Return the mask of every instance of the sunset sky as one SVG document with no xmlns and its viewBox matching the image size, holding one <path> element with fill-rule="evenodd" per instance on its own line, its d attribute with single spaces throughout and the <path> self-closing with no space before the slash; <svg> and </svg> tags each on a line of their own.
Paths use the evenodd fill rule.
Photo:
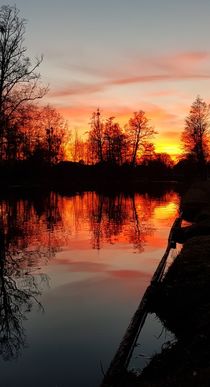
<svg viewBox="0 0 210 387">
<path fill-rule="evenodd" d="M 209 25 L 210 7 L 210 0 L 119 0 L 35 0 L 16 0 L 16 6 L 21 12 L 21 16 L 27 19 L 26 40 L 29 56 L 44 55 L 44 61 L 40 69 L 43 82 L 50 84 L 50 91 L 43 102 L 52 104 L 68 119 L 71 129 L 77 128 L 82 135 L 87 131 L 91 114 L 97 107 L 101 108 L 104 116 L 115 116 L 117 120 L 124 124 L 135 110 L 144 110 L 158 132 L 155 141 L 157 151 L 178 154 L 180 143 L 180 135 L 183 129 L 185 117 L 188 113 L 191 104 L 198 94 L 207 102 L 210 103 L 210 29 Z M 14 5 L 13 1 L 8 0 L 5 4 Z"/>
</svg>

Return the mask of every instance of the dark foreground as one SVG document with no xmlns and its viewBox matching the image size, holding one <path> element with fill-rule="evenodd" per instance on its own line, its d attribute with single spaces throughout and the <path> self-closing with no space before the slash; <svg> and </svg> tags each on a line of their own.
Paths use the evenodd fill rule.
<svg viewBox="0 0 210 387">
<path fill-rule="evenodd" d="M 152 300 L 150 307 L 151 312 L 155 312 L 165 325 L 165 327 L 174 333 L 177 339 L 174 343 L 169 343 L 167 347 L 163 349 L 161 354 L 155 355 L 152 360 L 139 377 L 131 374 L 125 384 L 127 386 L 133 386 L 154 387 L 158 386 L 171 387 L 175 387 L 199 386 L 206 387 L 210 385 L 210 237 L 209 233 L 210 225 L 210 200 L 209 183 L 194 186 L 187 194 L 182 204 L 182 208 L 184 212 L 184 216 L 193 222 L 193 227 L 188 229 L 182 233 L 178 233 L 178 238 L 183 239 L 184 245 L 182 250 L 169 269 Z"/>
</svg>

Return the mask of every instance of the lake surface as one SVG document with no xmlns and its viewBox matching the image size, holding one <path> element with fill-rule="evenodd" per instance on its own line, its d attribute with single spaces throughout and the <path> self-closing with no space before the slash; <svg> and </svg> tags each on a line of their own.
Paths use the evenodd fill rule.
<svg viewBox="0 0 210 387">
<path fill-rule="evenodd" d="M 156 195 L 153 190 L 153 194 L 119 194 L 107 195 L 90 192 L 66 196 L 55 194 L 30 193 L 30 197 L 19 198 L 14 194 L 0 200 L 0 359 L 1 387 L 99 387 L 102 377 L 102 370 L 106 370 L 117 348 L 164 251 L 170 227 L 177 214 L 179 195 L 172 191 Z M 132 361 L 136 368 L 142 368 L 142 358 L 152 354 L 162 342 L 164 337 L 155 345 L 154 337 L 161 336 L 162 325 L 150 315 L 145 326 L 142 340 L 143 349 L 136 353 Z"/>
</svg>

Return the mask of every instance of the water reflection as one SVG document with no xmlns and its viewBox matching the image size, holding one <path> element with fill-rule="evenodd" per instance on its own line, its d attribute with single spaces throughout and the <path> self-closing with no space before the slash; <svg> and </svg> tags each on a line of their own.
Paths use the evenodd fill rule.
<svg viewBox="0 0 210 387">
<path fill-rule="evenodd" d="M 121 235 L 127 236 L 127 240 L 131 243 L 141 252 L 143 248 L 143 243 L 145 240 L 145 236 L 150 234 L 154 231 L 154 227 L 149 222 L 151 215 L 151 203 L 148 199 L 144 204 L 145 198 L 141 198 L 141 204 L 135 195 L 125 197 L 127 196 L 120 194 L 113 196 L 96 195 L 92 193 L 89 205 L 89 210 L 90 224 L 92 231 L 92 247 L 98 249 L 102 248 L 103 242 L 107 242 L 111 244 L 115 243 Z M 140 216 L 137 209 L 137 205 L 141 207 L 141 212 Z"/>
<path fill-rule="evenodd" d="M 16 366 L 13 362 L 8 363 L 13 372 L 2 366 L 3 380 L 9 387 L 13 387 L 15 378 L 20 381 L 16 385 L 28 386 L 27 375 L 36 373 L 38 379 L 30 382 L 32 387 L 40 384 L 36 366 L 45 377 L 42 385 L 46 387 L 53 385 L 55 376 L 57 385 L 73 385 L 77 387 L 98 385 L 101 378 L 99 360 L 109 363 L 113 353 L 145 288 L 150 279 L 161 253 L 156 254 L 159 249 L 164 247 L 170 225 L 177 211 L 178 197 L 174 192 L 166 192 L 159 196 L 144 194 L 98 194 L 90 192 L 75 195 L 63 196 L 54 193 L 46 194 L 38 192 L 24 198 L 12 196 L 0 201 L 0 353 L 2 358 L 6 360 L 23 355 Z M 41 301 L 45 309 L 45 315 L 39 319 L 32 309 L 42 309 Z M 78 372 L 81 368 L 85 370 L 84 377 Z M 69 363 L 72 363 L 71 375 L 69 377 Z M 27 352 L 22 349 L 28 344 Z M 55 375 L 51 374 L 53 368 Z M 89 372 L 88 382 L 86 376 Z"/>
<path fill-rule="evenodd" d="M 44 310 L 38 298 L 41 294 L 42 285 L 47 282 L 47 278 L 45 274 L 33 275 L 30 268 L 31 264 L 31 259 L 36 252 L 27 251 L 27 233 L 25 239 L 24 228 L 20 229 L 20 221 L 19 214 L 14 207 L 5 207 L 4 203 L 0 208 L 1 212 L 0 223 L 0 354 L 4 360 L 8 360 L 18 357 L 26 342 L 25 332 L 23 326 L 23 322 L 26 318 L 26 316 L 31 310 L 35 303 L 39 310 Z M 14 218 L 10 214 L 15 214 Z M 8 208 L 8 214 L 6 211 Z M 19 232 L 20 230 L 24 233 Z M 16 242 L 21 241 L 21 243 Z"/>
<path fill-rule="evenodd" d="M 61 196 L 53 192 L 48 195 L 37 194 L 24 200 L 11 198 L 1 203 L 1 216 L 4 220 L 6 231 L 7 243 L 20 249 L 31 248 L 34 255 L 28 263 L 37 264 L 40 255 L 42 264 L 45 256 L 46 261 L 54 257 L 57 252 L 64 247 L 71 244 L 72 236 L 78 235 L 85 232 L 89 233 L 88 238 L 93 249 L 101 249 L 106 244 L 114 244 L 123 240 L 127 243 L 133 244 L 134 248 L 141 252 L 148 237 L 153 235 L 156 227 L 156 221 L 161 220 L 161 211 L 165 212 L 165 205 L 169 206 L 167 210 L 169 221 L 176 211 L 178 196 L 173 192 L 164 193 L 155 197 L 148 194 L 133 194 L 127 195 L 120 193 L 110 195 L 98 194 L 91 192 L 84 193 L 73 196 Z"/>
</svg>

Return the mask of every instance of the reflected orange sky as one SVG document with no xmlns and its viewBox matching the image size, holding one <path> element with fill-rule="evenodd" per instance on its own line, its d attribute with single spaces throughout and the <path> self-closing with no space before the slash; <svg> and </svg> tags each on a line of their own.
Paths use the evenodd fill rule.
<svg viewBox="0 0 210 387">
<path fill-rule="evenodd" d="M 1 203 L 1 214 L 6 234 L 12 240 L 7 247 L 13 251 L 24 251 L 26 259 L 22 264 L 26 267 L 32 257 L 35 268 L 49 263 L 63 265 L 68 272 L 104 273 L 121 278 L 128 276 L 147 276 L 154 264 L 161 258 L 161 254 L 166 244 L 170 227 L 177 213 L 179 202 L 179 198 L 176 193 L 170 192 L 157 199 L 148 195 L 137 194 L 126 197 L 122 194 L 111 196 L 101 195 L 91 192 L 69 197 L 62 197 L 53 193 L 41 203 L 28 206 L 27 201 L 17 201 L 15 207 L 9 208 L 6 202 Z M 138 267 L 141 260 L 144 268 Z M 29 251 L 32 255 L 28 256 Z"/>
<path fill-rule="evenodd" d="M 31 275 L 38 279 L 46 278 L 50 293 L 52 288 L 54 293 L 53 299 L 56 299 L 58 293 L 65 297 L 71 298 L 73 288 L 77 297 L 84 297 L 88 289 L 94 289 L 95 299 L 105 296 L 106 302 L 110 302 L 115 304 L 114 300 L 124 308 L 126 301 L 135 308 L 151 279 L 161 259 L 166 247 L 170 228 L 177 214 L 179 203 L 179 196 L 174 192 L 167 191 L 159 186 L 157 194 L 153 188 L 152 195 L 136 193 L 132 195 L 114 194 L 109 196 L 101 193 L 87 192 L 68 197 L 59 195 L 53 192 L 49 195 L 36 195 L 29 200 L 0 201 L 1 227 L 1 251 L 6 250 L 7 260 L 4 267 L 5 275 L 18 277 Z"/>
<path fill-rule="evenodd" d="M 125 197 L 122 193 L 114 196 L 99 195 L 93 192 L 87 192 L 80 195 L 76 195 L 71 197 L 62 197 L 54 193 L 43 203 L 47 206 L 43 211 L 43 214 L 37 218 L 36 206 L 28 207 L 27 202 L 21 201 L 17 201 L 15 209 L 9 210 L 10 217 L 8 214 L 8 206 L 5 202 L 1 203 L 1 215 L 4 220 L 5 226 L 10 233 L 11 220 L 14 228 L 17 226 L 17 241 L 20 247 L 25 244 L 28 245 L 34 245 L 37 243 L 44 246 L 48 246 L 49 239 L 52 246 L 64 249 L 73 247 L 81 249 L 92 247 L 94 248 L 95 238 L 102 244 L 97 246 L 98 249 L 103 245 L 132 242 L 135 231 L 140 234 L 135 237 L 143 241 L 149 237 L 152 242 L 152 237 L 156 229 L 170 225 L 176 215 L 179 202 L 179 198 L 176 193 L 167 193 L 162 198 L 158 199 L 151 198 L 147 195 L 136 194 Z M 19 217 L 17 222 L 15 215 Z M 139 227 L 139 231 L 134 229 Z"/>
</svg>

